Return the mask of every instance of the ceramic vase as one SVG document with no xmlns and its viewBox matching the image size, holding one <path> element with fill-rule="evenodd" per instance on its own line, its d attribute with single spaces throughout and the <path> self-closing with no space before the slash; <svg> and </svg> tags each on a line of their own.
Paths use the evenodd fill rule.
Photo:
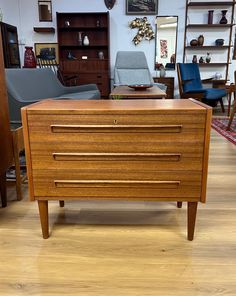
<svg viewBox="0 0 236 296">
<path fill-rule="evenodd" d="M 222 10 L 221 13 L 222 13 L 222 17 L 220 21 L 220 24 L 227 24 L 228 20 L 227 22 L 226 16 L 227 10 Z"/>
<path fill-rule="evenodd" d="M 33 51 L 33 47 L 29 47 L 27 46 L 25 47 L 24 60 L 24 68 L 36 68 L 36 59 Z"/>
<path fill-rule="evenodd" d="M 209 10 L 208 13 L 208 24 L 213 24 L 213 16 L 214 10 Z"/>
<path fill-rule="evenodd" d="M 160 72 L 160 77 L 165 77 L 166 76 L 166 72 L 164 68 L 165 67 L 161 67 Z"/>
<path fill-rule="evenodd" d="M 84 46 L 88 46 L 89 44 L 89 40 L 87 34 L 85 37 L 84 35 L 83 44 Z"/>
<path fill-rule="evenodd" d="M 197 55 L 193 55 L 192 63 L 197 63 Z"/>
<path fill-rule="evenodd" d="M 83 45 L 82 32 L 78 32 L 78 41 L 79 45 Z"/>
<path fill-rule="evenodd" d="M 200 57 L 199 62 L 200 63 L 202 63 L 200 64 L 204 63 L 204 61 L 203 57 Z"/>
<path fill-rule="evenodd" d="M 204 36 L 202 35 L 201 34 L 198 38 L 198 44 L 199 46 L 203 46 L 204 42 Z"/>
<path fill-rule="evenodd" d="M 104 59 L 104 55 L 103 51 L 99 51 L 98 54 L 98 58 L 100 59 Z"/>
<path fill-rule="evenodd" d="M 211 59 L 210 53 L 207 53 L 206 59 L 206 63 L 210 63 Z"/>
</svg>

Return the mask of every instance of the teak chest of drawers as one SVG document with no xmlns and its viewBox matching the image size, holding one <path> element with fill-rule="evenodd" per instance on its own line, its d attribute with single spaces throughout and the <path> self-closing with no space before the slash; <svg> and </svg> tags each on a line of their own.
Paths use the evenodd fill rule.
<svg viewBox="0 0 236 296">
<path fill-rule="evenodd" d="M 28 172 L 30 199 L 38 201 L 43 237 L 48 239 L 48 200 L 59 200 L 62 206 L 64 200 L 89 199 L 115 199 L 161 201 L 177 201 L 179 207 L 184 200 L 188 203 L 188 239 L 193 240 L 194 228 L 198 202 L 205 202 L 211 115 L 211 108 L 199 102 L 192 100 L 146 100 L 106 100 L 80 101 L 70 100 L 63 101 L 45 100 L 22 109 L 22 115 Z"/>
</svg>

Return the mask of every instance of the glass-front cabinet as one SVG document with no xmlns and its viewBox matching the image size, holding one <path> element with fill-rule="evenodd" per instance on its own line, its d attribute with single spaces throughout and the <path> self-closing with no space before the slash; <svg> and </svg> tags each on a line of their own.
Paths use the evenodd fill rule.
<svg viewBox="0 0 236 296">
<path fill-rule="evenodd" d="M 12 25 L 1 22 L 0 23 L 1 30 L 2 36 L 2 40 L 4 59 L 4 64 L 5 68 L 19 68 L 21 67 L 20 62 L 19 47 L 18 40 L 17 27 L 16 27 Z"/>
</svg>

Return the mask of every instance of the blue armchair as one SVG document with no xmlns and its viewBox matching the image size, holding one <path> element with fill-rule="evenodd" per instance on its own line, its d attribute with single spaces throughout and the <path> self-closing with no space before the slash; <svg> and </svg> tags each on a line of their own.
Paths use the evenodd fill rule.
<svg viewBox="0 0 236 296">
<path fill-rule="evenodd" d="M 192 63 L 178 63 L 177 66 L 179 85 L 180 98 L 194 98 L 200 100 L 205 103 L 212 106 L 216 106 L 219 101 L 223 112 L 225 112 L 222 98 L 227 95 L 225 89 L 215 88 L 203 88 L 198 64 Z M 204 81 L 207 82 L 211 82 L 211 78 Z"/>
<path fill-rule="evenodd" d="M 140 51 L 118 51 L 116 56 L 116 60 L 114 70 L 114 86 L 124 85 L 139 84 L 150 84 L 157 85 L 161 90 L 166 91 L 166 85 L 159 83 L 155 83 L 150 72 L 144 52 Z"/>
</svg>

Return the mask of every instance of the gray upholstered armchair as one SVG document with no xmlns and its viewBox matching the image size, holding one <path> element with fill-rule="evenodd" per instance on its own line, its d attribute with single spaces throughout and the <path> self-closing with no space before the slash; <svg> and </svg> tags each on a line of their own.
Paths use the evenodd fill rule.
<svg viewBox="0 0 236 296">
<path fill-rule="evenodd" d="M 166 91 L 166 85 L 159 83 L 154 83 L 152 76 L 148 67 L 147 61 L 144 52 L 140 51 L 118 51 L 117 53 L 115 65 L 114 70 L 114 86 L 122 85 L 141 84 L 150 84 L 157 85 L 161 90 Z"/>
<path fill-rule="evenodd" d="M 100 99 L 100 92 L 95 84 L 90 84 L 78 86 L 73 86 L 69 87 L 63 86 L 57 78 L 51 69 L 40 69 L 6 69 L 6 79 L 8 95 L 10 118 L 10 122 L 21 122 L 21 113 L 20 109 L 25 106 L 32 103 L 45 99 L 49 98 L 54 99 L 71 99 L 75 100 L 86 99 Z"/>
</svg>

